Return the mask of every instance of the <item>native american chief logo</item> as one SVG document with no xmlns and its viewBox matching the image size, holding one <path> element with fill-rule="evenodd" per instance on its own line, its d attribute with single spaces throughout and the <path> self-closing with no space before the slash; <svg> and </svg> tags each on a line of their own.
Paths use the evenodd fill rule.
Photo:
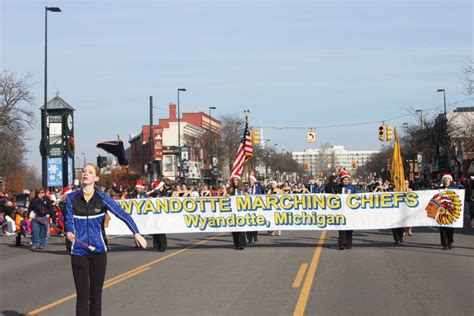
<svg viewBox="0 0 474 316">
<path fill-rule="evenodd" d="M 452 191 L 446 190 L 440 192 L 433 197 L 426 208 L 427 216 L 434 219 L 438 224 L 443 225 L 448 225 L 458 220 L 459 216 L 460 218 L 462 204 L 460 199 L 458 195 Z"/>
</svg>

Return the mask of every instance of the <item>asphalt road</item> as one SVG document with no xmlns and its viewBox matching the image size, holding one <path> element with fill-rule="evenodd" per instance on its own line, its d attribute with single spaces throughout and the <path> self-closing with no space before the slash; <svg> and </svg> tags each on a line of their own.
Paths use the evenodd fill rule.
<svg viewBox="0 0 474 316">
<path fill-rule="evenodd" d="M 466 222 L 465 228 L 455 231 L 455 249 L 443 252 L 439 244 L 439 234 L 435 228 L 414 228 L 414 236 L 406 236 L 404 245 L 394 245 L 391 231 L 354 231 L 354 245 L 352 250 L 337 250 L 337 232 L 285 232 L 279 237 L 262 234 L 258 243 L 240 251 L 233 250 L 231 234 L 214 235 L 204 234 L 169 235 L 169 250 L 164 253 L 134 248 L 131 238 L 117 238 L 110 240 L 111 249 L 109 253 L 105 288 L 103 292 L 103 315 L 110 315 L 355 315 L 474 315 L 474 230 Z M 65 254 L 63 240 L 53 237 L 44 251 L 33 252 L 27 247 L 14 247 L 14 237 L 0 237 L 1 290 L 0 309 L 3 315 L 21 315 L 29 312 L 42 315 L 74 315 L 75 309 L 74 287 L 69 256 Z"/>
</svg>

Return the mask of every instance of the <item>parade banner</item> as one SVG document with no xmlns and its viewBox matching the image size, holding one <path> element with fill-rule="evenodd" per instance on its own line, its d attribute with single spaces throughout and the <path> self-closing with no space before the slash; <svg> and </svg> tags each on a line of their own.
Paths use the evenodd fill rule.
<svg viewBox="0 0 474 316">
<path fill-rule="evenodd" d="M 297 230 L 352 230 L 385 229 L 401 227 L 432 226 L 462 227 L 465 190 L 442 190 L 399 192 L 384 192 L 352 194 L 294 194 L 272 195 L 248 195 L 224 197 L 181 197 L 122 200 L 116 202 L 134 219 L 142 234 L 250 231 Z M 106 230 L 107 234 L 118 235 L 130 234 L 130 231 L 122 221 L 111 214 L 111 219 Z"/>
</svg>

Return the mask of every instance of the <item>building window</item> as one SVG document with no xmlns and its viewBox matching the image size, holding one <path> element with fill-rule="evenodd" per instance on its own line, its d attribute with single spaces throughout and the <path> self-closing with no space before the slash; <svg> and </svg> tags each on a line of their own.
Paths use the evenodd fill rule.
<svg viewBox="0 0 474 316">
<path fill-rule="evenodd" d="M 172 172 L 173 170 L 173 161 L 172 156 L 166 155 L 168 156 L 164 156 L 164 165 L 163 163 L 164 172 Z"/>
</svg>

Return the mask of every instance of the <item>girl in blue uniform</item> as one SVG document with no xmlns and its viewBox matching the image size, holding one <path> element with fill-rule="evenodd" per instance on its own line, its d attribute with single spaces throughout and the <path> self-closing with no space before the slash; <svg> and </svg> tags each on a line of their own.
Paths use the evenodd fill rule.
<svg viewBox="0 0 474 316">
<path fill-rule="evenodd" d="M 107 260 L 106 251 L 107 251 L 104 221 L 107 211 L 112 212 L 116 217 L 125 222 L 134 235 L 137 246 L 146 248 L 147 242 L 140 234 L 136 225 L 133 220 L 117 203 L 104 193 L 95 188 L 95 183 L 99 181 L 100 170 L 96 165 L 89 163 L 84 166 L 82 177 L 82 189 L 69 194 L 66 201 L 66 214 L 65 229 L 67 239 L 72 243 L 71 250 L 71 259 L 73 275 L 77 294 L 76 315 L 101 315 L 102 289 L 105 277 Z"/>
</svg>

